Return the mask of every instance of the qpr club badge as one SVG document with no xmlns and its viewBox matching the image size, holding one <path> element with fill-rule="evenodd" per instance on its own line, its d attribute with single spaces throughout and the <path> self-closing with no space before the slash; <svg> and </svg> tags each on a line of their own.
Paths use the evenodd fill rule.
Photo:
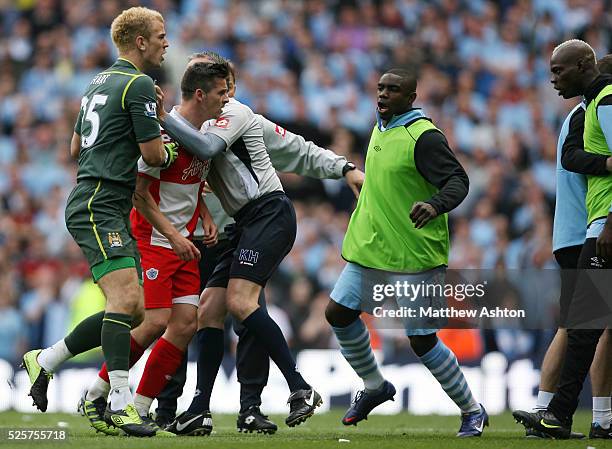
<svg viewBox="0 0 612 449">
<path fill-rule="evenodd" d="M 159 271 L 157 269 L 153 268 L 148 268 L 145 273 L 148 280 L 153 280 L 157 279 Z"/>
</svg>

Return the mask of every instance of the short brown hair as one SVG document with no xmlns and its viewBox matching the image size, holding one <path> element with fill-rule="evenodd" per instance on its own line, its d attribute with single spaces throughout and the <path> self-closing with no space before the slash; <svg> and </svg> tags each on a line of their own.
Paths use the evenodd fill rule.
<svg viewBox="0 0 612 449">
<path fill-rule="evenodd" d="M 115 45 L 120 52 L 125 52 L 131 50 L 137 36 L 142 36 L 149 39 L 151 30 L 150 23 L 156 20 L 164 22 L 163 16 L 157 11 L 144 7 L 132 7 L 124 11 L 115 18 L 111 25 L 111 36 Z"/>
<path fill-rule="evenodd" d="M 217 63 L 212 63 L 198 62 L 187 66 L 181 82 L 181 91 L 183 100 L 192 98 L 196 89 L 200 89 L 207 93 L 213 88 L 215 79 L 218 78 L 225 80 L 229 75 L 229 67 L 227 62 Z"/>
</svg>

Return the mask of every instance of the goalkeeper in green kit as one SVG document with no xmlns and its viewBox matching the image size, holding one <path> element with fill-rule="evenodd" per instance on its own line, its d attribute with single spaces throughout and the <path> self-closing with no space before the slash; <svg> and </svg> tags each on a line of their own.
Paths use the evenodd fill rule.
<svg viewBox="0 0 612 449">
<path fill-rule="evenodd" d="M 141 322 L 143 317 L 143 295 L 139 280 L 141 276 L 140 257 L 131 233 L 129 217 L 137 174 L 137 162 L 140 155 L 149 166 L 169 166 L 177 156 L 174 148 L 163 145 L 156 113 L 156 94 L 153 80 L 142 72 L 161 65 L 168 44 L 162 15 L 155 11 L 141 6 L 123 11 L 111 24 L 111 36 L 120 56 L 113 65 L 93 78 L 83 97 L 70 148 L 71 155 L 78 160 L 77 184 L 68 198 L 65 217 L 67 228 L 86 256 L 93 276 L 106 297 L 106 310 L 91 316 L 78 324 L 70 334 L 51 347 L 26 353 L 22 359 L 32 384 L 30 393 L 35 405 L 43 412 L 48 408 L 47 387 L 52 374 L 61 363 L 81 353 L 101 345 L 108 368 L 111 386 L 110 401 L 104 415 L 106 422 L 133 436 L 154 436 L 155 430 L 143 423 L 136 411 L 128 384 L 128 367 L 130 352 L 130 330 Z"/>
<path fill-rule="evenodd" d="M 395 396 L 395 387 L 383 377 L 370 345 L 369 332 L 360 317 L 362 311 L 373 313 L 377 288 L 407 283 L 418 286 L 443 284 L 449 251 L 448 212 L 458 206 L 468 193 L 469 179 L 450 149 L 444 136 L 419 108 L 413 108 L 417 81 L 413 72 L 393 68 L 382 75 L 377 86 L 377 123 L 372 133 L 366 158 L 365 181 L 355 210 L 352 215 L 343 244 L 342 255 L 347 263 L 330 296 L 325 315 L 338 340 L 342 354 L 364 383 L 364 390 L 357 393 L 354 401 L 342 420 L 344 425 L 355 425 L 366 418 L 372 409 Z M 454 354 L 435 336 L 443 322 L 426 316 L 404 320 L 405 331 L 413 350 L 440 384 L 444 391 L 463 413 L 458 437 L 479 437 L 488 423 L 487 411 L 474 398 Z M 444 295 L 428 294 L 426 288 L 411 298 L 397 297 L 398 306 L 408 306 L 413 309 L 446 307 Z"/>
</svg>

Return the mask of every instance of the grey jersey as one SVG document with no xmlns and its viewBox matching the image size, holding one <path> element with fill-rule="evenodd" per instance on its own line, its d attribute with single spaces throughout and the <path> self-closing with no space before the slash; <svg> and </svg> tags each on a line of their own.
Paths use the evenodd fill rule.
<svg viewBox="0 0 612 449">
<path fill-rule="evenodd" d="M 337 155 L 333 151 L 317 146 L 312 141 L 307 141 L 301 136 L 288 131 L 259 114 L 254 115 L 263 130 L 263 136 L 265 145 L 274 168 L 283 172 L 289 172 L 320 179 L 342 179 L 342 169 L 348 161 L 345 157 Z M 224 238 L 222 233 L 225 225 L 234 222 L 224 211 L 220 205 L 219 201 L 214 194 L 209 193 L 205 196 L 205 201 L 213 218 L 219 229 L 220 238 Z M 203 238 L 202 226 L 197 225 L 194 238 Z"/>
<path fill-rule="evenodd" d="M 262 127 L 264 140 L 274 168 L 279 171 L 293 173 L 320 179 L 337 179 L 342 178 L 342 169 L 348 161 L 345 157 L 337 155 L 333 151 L 317 146 L 312 141 L 307 141 L 301 136 L 290 132 L 259 114 L 255 114 L 256 118 Z"/>
<path fill-rule="evenodd" d="M 224 140 L 228 147 L 225 151 L 213 158 L 213 163 L 207 179 L 211 187 L 219 199 L 224 210 L 231 216 L 237 213 L 242 207 L 265 194 L 277 191 L 283 191 L 282 185 L 270 160 L 263 138 L 263 129 L 252 110 L 245 105 L 232 98 L 223 109 L 221 116 L 216 120 L 212 120 L 205 123 L 202 128 L 203 132 L 213 134 Z"/>
</svg>

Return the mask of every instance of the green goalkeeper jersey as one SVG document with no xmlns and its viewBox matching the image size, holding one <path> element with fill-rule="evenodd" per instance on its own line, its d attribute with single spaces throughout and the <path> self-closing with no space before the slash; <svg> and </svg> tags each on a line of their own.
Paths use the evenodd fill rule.
<svg viewBox="0 0 612 449">
<path fill-rule="evenodd" d="M 81 136 L 81 146 L 78 163 L 77 181 L 88 180 L 98 180 L 107 181 L 134 190 L 137 172 L 137 162 L 141 154 L 138 143 L 146 142 L 160 136 L 160 128 L 156 115 L 156 97 L 153 79 L 141 72 L 128 60 L 119 58 L 112 66 L 95 76 L 89 85 L 81 102 L 81 107 L 75 127 L 75 132 Z"/>
</svg>

